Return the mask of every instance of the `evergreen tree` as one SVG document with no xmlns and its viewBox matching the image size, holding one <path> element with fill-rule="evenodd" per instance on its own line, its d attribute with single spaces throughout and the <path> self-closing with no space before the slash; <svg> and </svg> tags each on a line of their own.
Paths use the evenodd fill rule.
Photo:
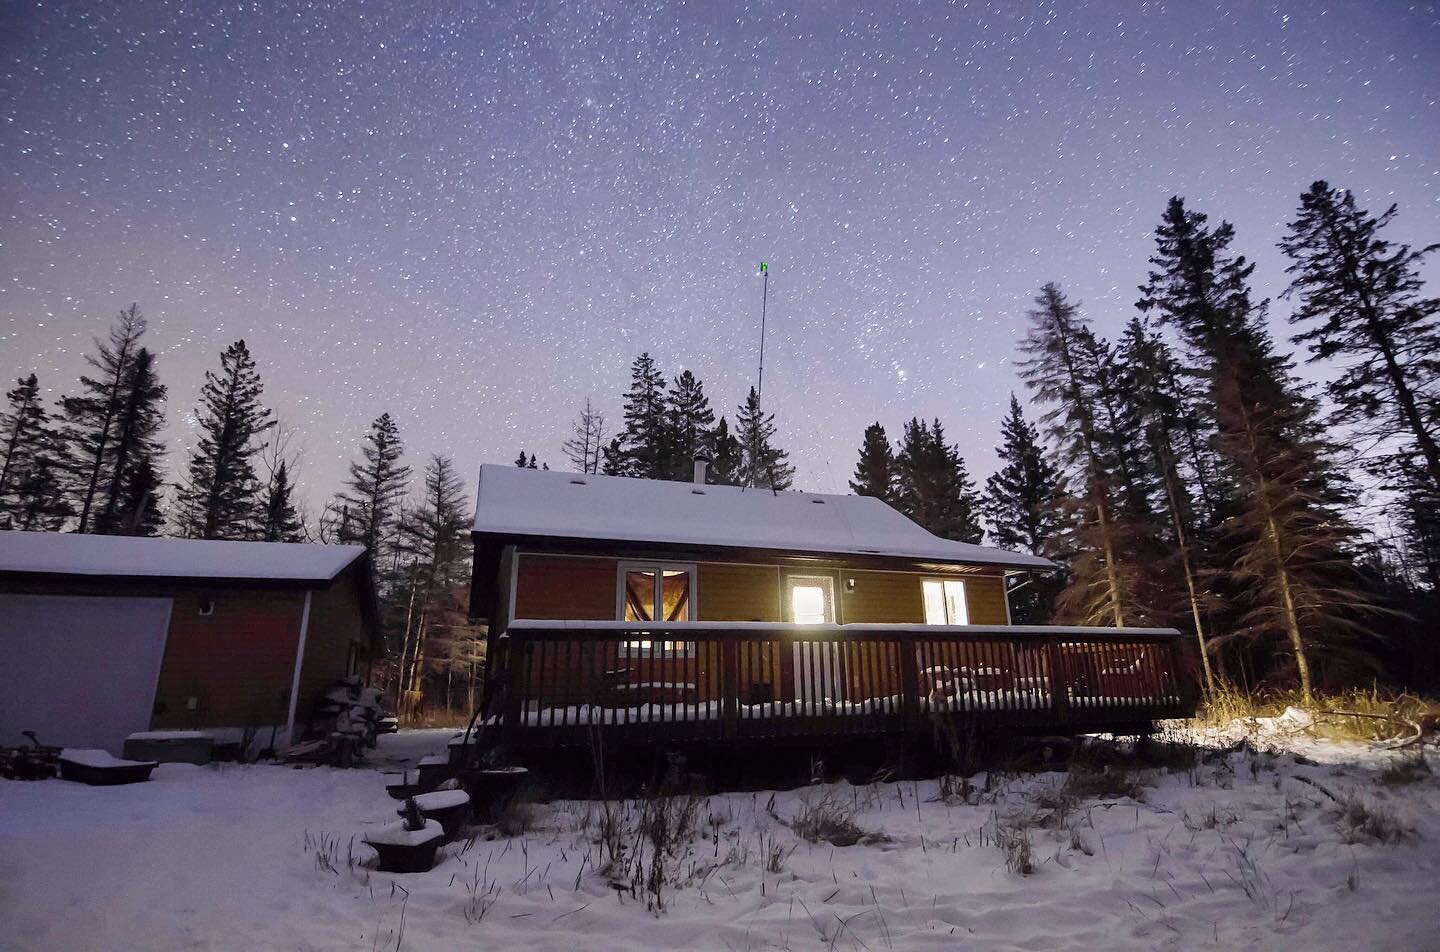
<svg viewBox="0 0 1440 952">
<path fill-rule="evenodd" d="M 849 483 L 850 490 L 857 495 L 877 497 L 891 505 L 895 504 L 897 475 L 894 453 L 883 427 L 878 421 L 866 427 L 855 472 Z"/>
<path fill-rule="evenodd" d="M 942 426 L 938 419 L 930 425 L 913 418 L 905 427 L 896 460 L 896 500 L 899 509 L 925 529 L 940 537 L 970 543 L 980 543 L 983 534 L 979 519 L 980 500 L 957 447 L 946 442 Z"/>
<path fill-rule="evenodd" d="M 135 501 L 148 507 L 154 502 L 146 485 L 156 480 L 156 463 L 164 451 L 157 437 L 163 422 L 162 403 L 166 396 L 166 387 L 159 383 L 154 371 L 154 355 L 147 349 L 140 346 L 124 376 L 120 407 L 114 422 L 108 485 L 104 487 L 104 502 L 93 522 L 95 532 L 107 534 L 129 534 L 132 526 L 139 527 L 146 519 L 124 508 L 128 489 L 134 489 L 141 494 Z M 148 470 L 139 481 L 133 479 L 135 471 L 142 466 Z M 158 520 L 159 512 L 152 511 L 149 518 Z M 157 490 L 159 485 L 150 485 L 149 491 Z"/>
<path fill-rule="evenodd" d="M 27 468 L 35 456 L 46 448 L 50 437 L 48 417 L 40 397 L 37 376 L 32 373 L 28 377 L 17 379 L 17 388 L 4 394 L 9 408 L 0 413 L 0 452 L 4 453 L 0 461 L 0 509 L 4 506 L 8 495 L 19 478 L 19 474 Z"/>
<path fill-rule="evenodd" d="M 67 455 L 73 474 L 79 510 L 78 533 L 93 531 L 92 520 L 103 488 L 114 483 L 115 470 L 113 446 L 115 420 L 123 408 L 125 383 L 146 325 L 135 303 L 120 313 L 110 330 L 108 341 L 95 340 L 98 355 L 87 355 L 86 360 L 96 372 L 96 376 L 81 375 L 82 395 L 63 397 L 61 404 L 64 416 L 62 435 L 68 445 Z"/>
<path fill-rule="evenodd" d="M 1179 197 L 1171 199 L 1157 233 L 1157 248 L 1139 306 L 1180 332 L 1206 377 L 1218 427 L 1217 445 L 1235 484 L 1236 514 L 1227 521 L 1223 540 L 1231 550 L 1228 574 L 1247 599 L 1244 634 L 1257 638 L 1281 637 L 1290 650 L 1304 699 L 1313 698 L 1312 649 L 1322 645 L 1335 655 L 1350 636 L 1368 636 L 1363 613 L 1371 604 L 1354 563 L 1356 530 L 1340 514 L 1349 502 L 1342 481 L 1329 465 L 1312 404 L 1293 378 L 1289 361 L 1276 353 L 1265 327 L 1265 303 L 1254 303 L 1248 286 L 1253 265 L 1229 252 L 1234 230 L 1227 222 L 1210 229 L 1203 214 L 1188 212 Z"/>
<path fill-rule="evenodd" d="M 1202 529 L 1197 520 L 1194 499 L 1181 472 L 1181 447 L 1187 435 L 1186 419 L 1195 412 L 1188 404 L 1180 364 L 1167 344 L 1138 319 L 1133 319 L 1126 327 L 1124 349 L 1132 372 L 1126 398 L 1150 456 L 1150 464 L 1162 484 L 1165 509 L 1169 515 L 1172 551 L 1181 571 L 1207 689 L 1214 691 L 1216 682 L 1209 651 L 1206 620 L 1212 600 L 1202 578 Z"/>
<path fill-rule="evenodd" d="M 1295 262 L 1286 270 L 1294 277 L 1284 296 L 1298 296 L 1299 305 L 1289 321 L 1307 327 L 1293 341 L 1309 345 L 1310 361 L 1344 359 L 1344 370 L 1325 386 L 1342 422 L 1359 425 L 1363 437 L 1384 443 L 1398 437 L 1405 443 L 1397 468 L 1422 473 L 1431 493 L 1440 493 L 1440 298 L 1423 298 L 1420 268 L 1426 254 L 1440 245 L 1413 251 L 1408 245 L 1396 245 L 1380 236 L 1397 214 L 1395 204 L 1378 216 L 1358 207 L 1352 194 L 1318 180 L 1302 195 L 1297 217 L 1278 246 Z M 1384 467 L 1393 477 L 1397 466 Z"/>
<path fill-rule="evenodd" d="M 601 455 L 600 473 L 609 476 L 623 476 L 628 475 L 628 463 L 622 437 L 617 434 L 604 448 Z"/>
<path fill-rule="evenodd" d="M 1059 504 L 1063 479 L 1058 468 L 1044 454 L 1038 429 L 1025 419 L 1019 401 L 1012 392 L 1009 411 L 1002 424 L 1002 446 L 995 448 L 1001 467 L 987 479 L 982 508 L 988 523 L 991 542 L 1002 548 L 1022 551 L 1039 556 L 1052 556 L 1063 527 Z M 1063 580 L 1058 573 L 1042 574 L 1032 572 L 1030 577 L 1011 587 L 1007 592 L 1012 620 L 1018 624 L 1047 624 Z"/>
<path fill-rule="evenodd" d="M 397 426 L 388 413 L 384 413 L 373 422 L 362 451 L 363 460 L 351 463 L 347 489 L 339 497 L 349 515 L 349 533 L 342 541 L 364 545 L 370 551 L 372 564 L 379 566 L 382 562 L 411 472 L 410 467 L 401 463 L 404 451 Z"/>
<path fill-rule="evenodd" d="M 777 492 L 789 489 L 793 483 L 795 470 L 788 460 L 788 452 L 773 445 L 776 432 L 773 414 L 767 415 L 762 412 L 756 390 L 752 386 L 744 404 L 738 409 L 736 437 L 740 451 L 740 463 L 736 477 L 740 485 L 747 487 L 765 487 Z"/>
<path fill-rule="evenodd" d="M 674 379 L 667 395 L 668 439 L 671 455 L 669 479 L 688 481 L 693 478 L 693 461 L 699 457 L 709 458 L 714 453 L 710 442 L 711 431 L 715 424 L 715 415 L 704 392 L 702 382 L 686 369 Z"/>
<path fill-rule="evenodd" d="M 178 494 L 181 530 L 185 536 L 209 539 L 245 539 L 254 536 L 256 523 L 262 519 L 260 493 L 252 460 L 265 448 L 261 436 L 276 424 L 269 410 L 259 403 L 263 389 L 251 355 L 242 338 L 228 347 L 222 355 L 219 374 L 207 370 L 196 415 L 200 435 L 187 466 L 187 483 Z"/>
<path fill-rule="evenodd" d="M 5 515 L 11 528 L 24 531 L 59 531 L 74 514 L 74 509 L 67 497 L 63 480 L 64 467 L 60 461 L 64 446 L 56 439 L 47 439 L 32 457 L 22 463 L 18 472 L 11 475 L 15 482 Z"/>
<path fill-rule="evenodd" d="M 590 399 L 587 397 L 584 408 L 579 417 L 573 424 L 573 436 L 565 441 L 562 448 L 567 458 L 579 473 L 595 474 L 600 471 L 605 444 L 604 439 L 604 416 L 593 409 Z"/>
<path fill-rule="evenodd" d="M 117 534 L 143 536 L 156 536 L 160 534 L 165 521 L 161 505 L 162 480 L 150 456 L 141 456 L 127 471 L 124 484 L 121 488 L 117 510 L 119 517 L 112 530 Z"/>
<path fill-rule="evenodd" d="M 1037 428 L 1025 419 L 1019 401 L 1012 392 L 1008 413 L 1001 426 L 1002 445 L 995 450 L 1002 466 L 987 479 L 983 506 L 991 540 L 999 547 L 1045 557 L 1062 526 L 1056 504 L 1062 480 L 1060 470 L 1045 457 Z"/>
<path fill-rule="evenodd" d="M 537 459 L 534 453 L 527 455 L 522 448 L 515 461 L 515 467 L 525 469 L 538 469 Z"/>
<path fill-rule="evenodd" d="M 671 476 L 674 448 L 666 406 L 665 379 L 648 353 L 643 353 L 632 365 L 630 388 L 624 400 L 624 427 L 619 436 L 625 452 L 625 475 L 654 479 L 665 479 Z"/>
<path fill-rule="evenodd" d="M 713 485 L 740 485 L 740 471 L 743 456 L 739 440 L 730 432 L 727 420 L 722 416 L 708 439 L 713 455 L 707 471 L 707 483 Z"/>
<path fill-rule="evenodd" d="M 423 499 L 403 522 L 400 545 L 410 564 L 411 605 L 400 639 L 400 693 L 406 709 L 414 713 L 422 706 L 427 660 L 447 658 L 457 633 L 463 633 L 465 607 L 458 593 L 468 576 L 470 519 L 463 485 L 451 458 L 435 455 L 425 466 Z"/>
<path fill-rule="evenodd" d="M 293 496 L 294 487 L 291 481 L 288 461 L 281 459 L 275 468 L 267 485 L 264 500 L 264 519 L 261 535 L 262 541 L 296 543 L 306 541 L 303 523 L 294 503 Z"/>
<path fill-rule="evenodd" d="M 1067 496 L 1063 502 L 1070 527 L 1065 545 L 1070 557 L 1070 580 L 1057 606 L 1066 620 L 1087 624 L 1110 624 L 1121 627 L 1144 618 L 1149 613 L 1140 558 L 1131 555 L 1132 531 L 1116 512 L 1111 488 L 1112 476 L 1107 464 L 1106 441 L 1094 413 L 1096 389 L 1093 354 L 1099 349 L 1076 304 L 1071 303 L 1054 282 L 1043 286 L 1029 315 L 1032 326 L 1020 347 L 1025 356 L 1020 371 L 1039 401 L 1053 406 L 1041 417 L 1063 465 L 1076 471 L 1076 480 L 1083 488 L 1078 498 Z"/>
</svg>

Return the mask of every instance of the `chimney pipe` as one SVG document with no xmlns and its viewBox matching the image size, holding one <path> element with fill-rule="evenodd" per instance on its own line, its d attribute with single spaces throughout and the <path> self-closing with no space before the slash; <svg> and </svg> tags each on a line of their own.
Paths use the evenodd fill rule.
<svg viewBox="0 0 1440 952">
<path fill-rule="evenodd" d="M 707 477 L 707 469 L 708 459 L 698 454 L 693 460 L 693 475 L 692 479 L 693 483 L 702 485 L 706 483 Z"/>
</svg>

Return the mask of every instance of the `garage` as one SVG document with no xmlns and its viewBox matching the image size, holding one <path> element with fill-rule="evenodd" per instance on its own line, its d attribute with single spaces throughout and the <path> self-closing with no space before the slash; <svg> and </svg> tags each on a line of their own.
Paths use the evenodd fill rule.
<svg viewBox="0 0 1440 952">
<path fill-rule="evenodd" d="M 0 658 L 4 658 L 5 684 L 0 694 L 0 745 L 23 744 L 22 730 L 34 730 L 43 744 L 74 747 L 100 747 L 119 755 L 125 735 L 148 728 L 164 652 L 172 603 L 170 598 L 0 594 Z"/>
</svg>

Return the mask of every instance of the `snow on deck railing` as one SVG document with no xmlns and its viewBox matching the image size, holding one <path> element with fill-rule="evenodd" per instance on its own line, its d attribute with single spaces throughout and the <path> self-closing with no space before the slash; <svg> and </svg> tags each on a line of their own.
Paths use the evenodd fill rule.
<svg viewBox="0 0 1440 952">
<path fill-rule="evenodd" d="M 779 622 L 697 621 L 677 622 L 650 622 L 571 620 L 516 619 L 510 622 L 507 631 L 547 631 L 605 632 L 619 634 L 645 633 L 649 634 L 719 632 L 771 632 L 779 634 L 809 633 L 818 635 L 875 633 L 883 634 L 968 635 L 1001 635 L 1082 636 L 1157 638 L 1179 637 L 1181 633 L 1174 628 L 1155 628 L 1088 626 L 975 625 L 935 625 L 908 623 L 803 624 Z"/>
</svg>

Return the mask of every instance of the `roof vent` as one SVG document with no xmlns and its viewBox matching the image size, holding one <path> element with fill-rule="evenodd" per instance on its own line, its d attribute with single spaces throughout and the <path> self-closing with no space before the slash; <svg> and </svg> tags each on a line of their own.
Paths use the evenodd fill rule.
<svg viewBox="0 0 1440 952">
<path fill-rule="evenodd" d="M 587 485 L 587 481 L 583 479 L 579 478 L 572 478 L 569 482 L 574 485 Z"/>
<path fill-rule="evenodd" d="M 701 495 L 705 494 L 705 490 L 696 488 L 691 490 L 692 494 Z"/>
<path fill-rule="evenodd" d="M 824 504 L 825 500 L 818 498 L 811 498 L 811 502 L 815 504 Z"/>
</svg>

